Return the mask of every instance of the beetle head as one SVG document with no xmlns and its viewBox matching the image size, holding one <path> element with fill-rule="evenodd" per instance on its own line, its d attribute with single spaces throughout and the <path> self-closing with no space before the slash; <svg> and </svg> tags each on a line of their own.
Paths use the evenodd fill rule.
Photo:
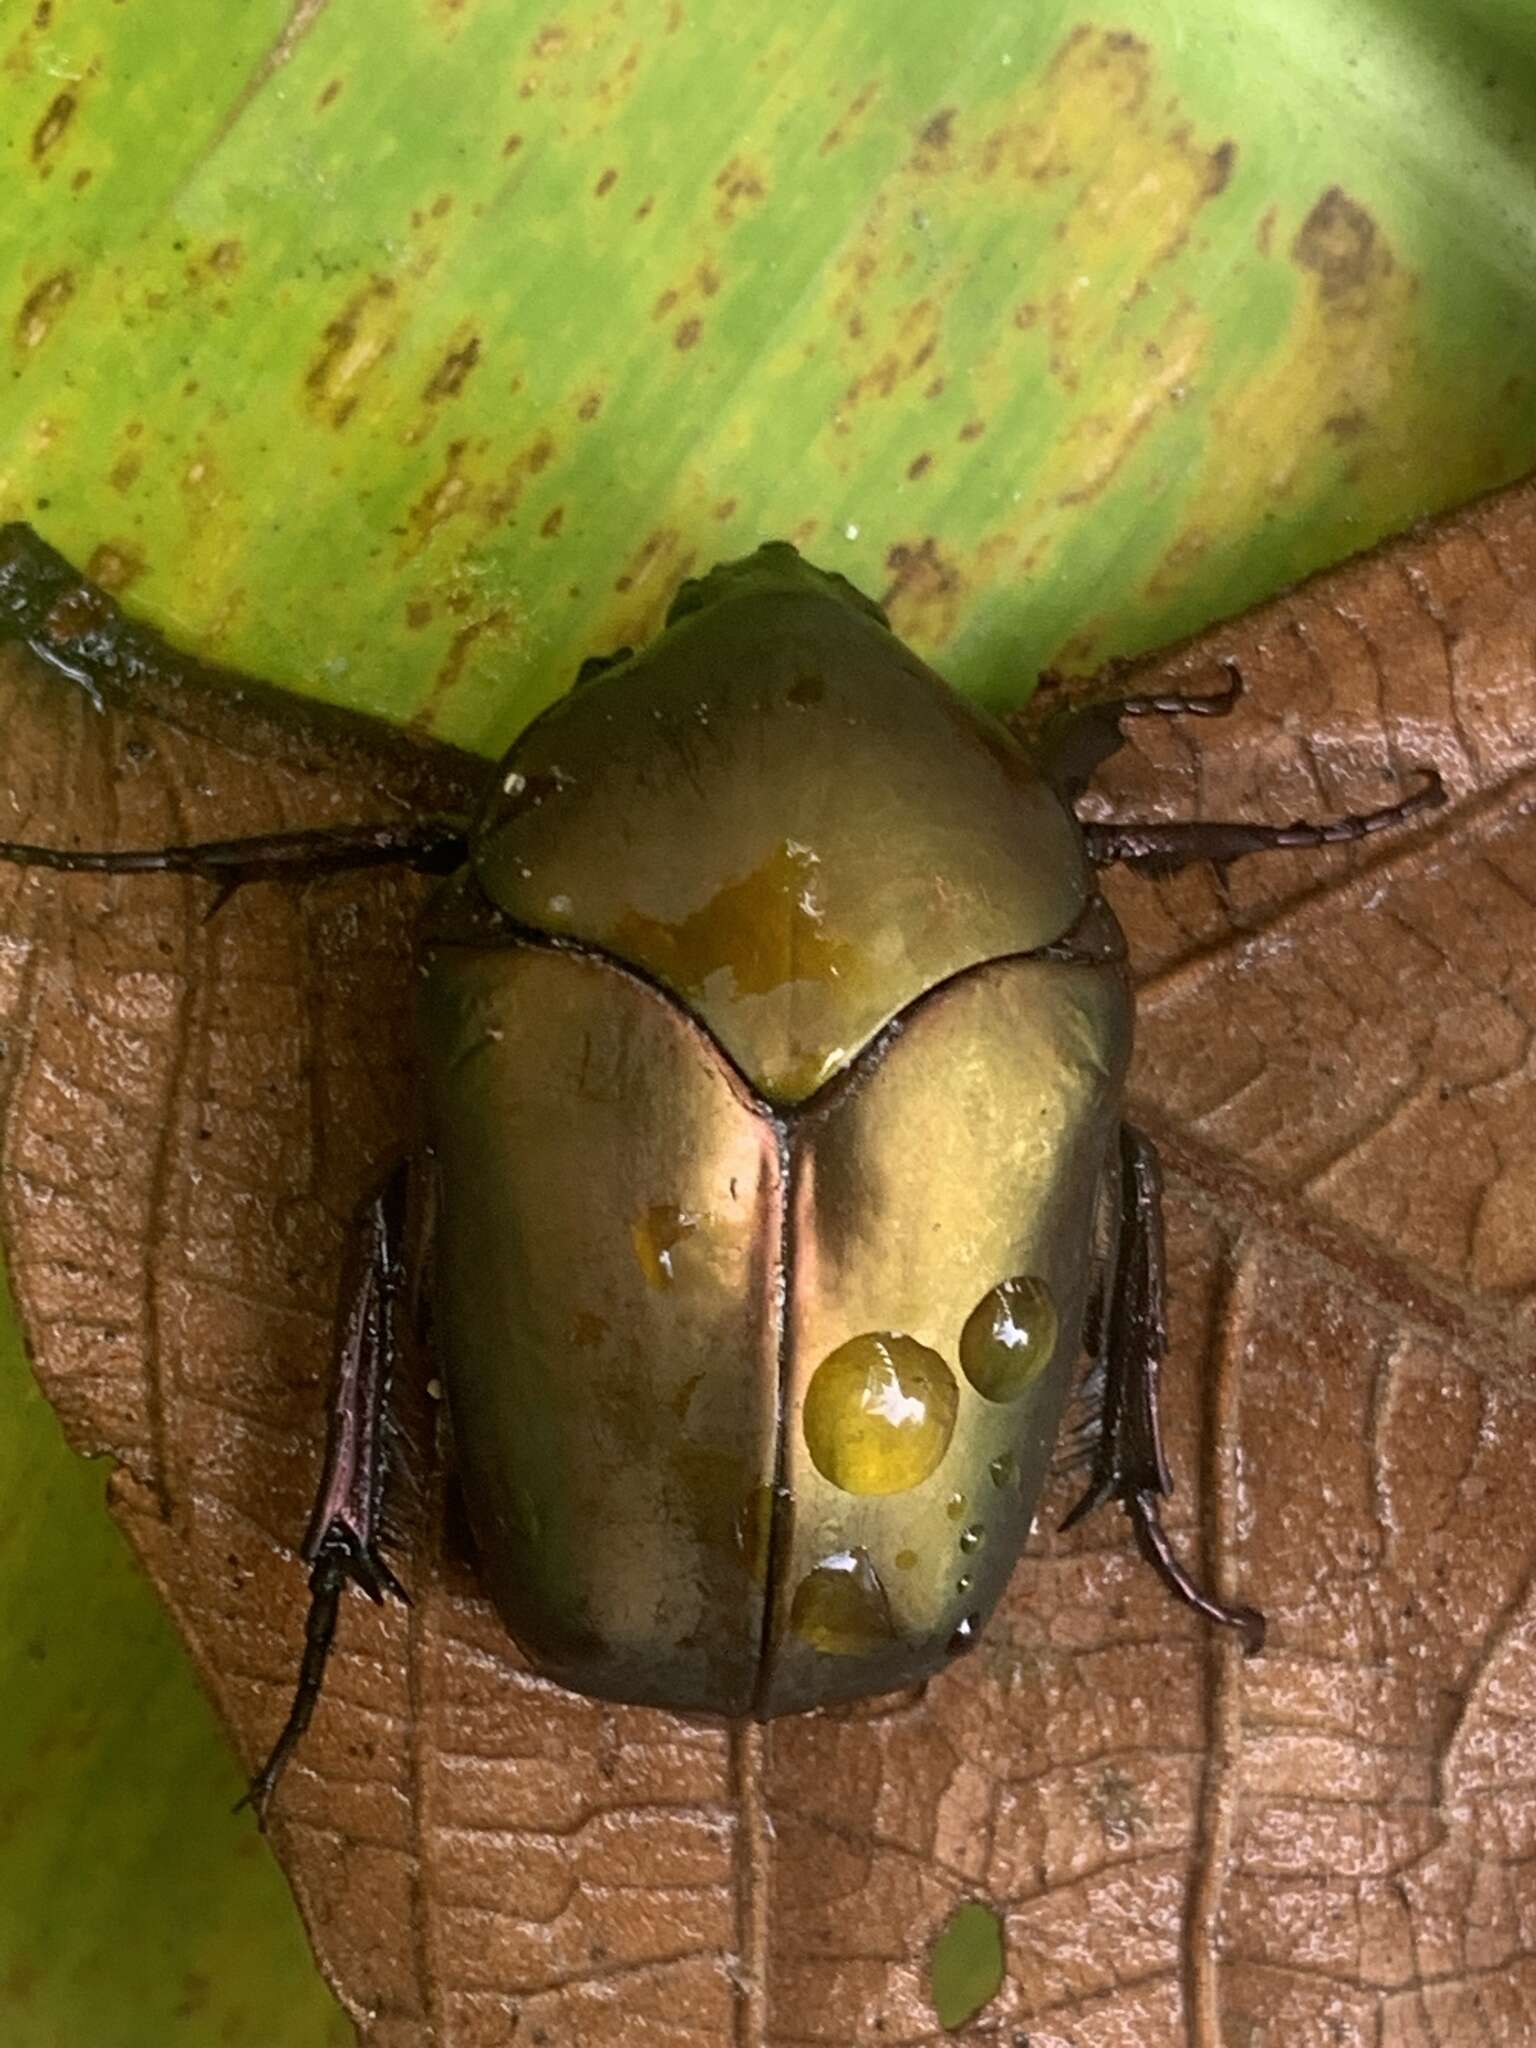
<svg viewBox="0 0 1536 2048">
<path fill-rule="evenodd" d="M 805 560 L 791 542 L 772 541 L 761 544 L 753 554 L 717 566 L 702 577 L 682 582 L 665 619 L 667 626 L 716 604 L 746 596 L 815 593 L 837 599 L 889 629 L 889 620 L 883 609 L 840 574 L 819 569 Z"/>
</svg>

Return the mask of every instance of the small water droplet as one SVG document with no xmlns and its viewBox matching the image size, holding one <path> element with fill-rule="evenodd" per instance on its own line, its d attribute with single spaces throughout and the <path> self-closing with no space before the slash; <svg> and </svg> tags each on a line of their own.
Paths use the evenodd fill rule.
<svg viewBox="0 0 1536 2048">
<path fill-rule="evenodd" d="M 959 1577 L 956 1582 L 956 1591 L 963 1596 L 968 1594 L 973 1590 L 974 1581 L 972 1575 L 964 1574 Z"/>
<path fill-rule="evenodd" d="M 965 1512 L 967 1503 L 965 1494 L 957 1492 L 951 1495 L 946 1503 L 945 1511 L 949 1519 L 953 1521 L 961 1519 Z"/>
<path fill-rule="evenodd" d="M 959 1547 L 963 1553 L 970 1554 L 979 1548 L 986 1532 L 981 1524 L 972 1524 L 963 1531 L 959 1539 Z"/>
<path fill-rule="evenodd" d="M 670 1287 L 675 1281 L 674 1251 L 698 1229 L 700 1218 L 670 1204 L 654 1204 L 631 1225 L 631 1236 L 637 1258 L 649 1284 L 658 1289 Z"/>
<path fill-rule="evenodd" d="M 1000 1488 L 1005 1488 L 1012 1483 L 1016 1473 L 1016 1462 L 1012 1453 L 1004 1452 L 992 1460 L 989 1466 L 990 1475 L 994 1484 Z"/>
<path fill-rule="evenodd" d="M 527 786 L 526 778 L 519 771 L 509 770 L 502 780 L 502 790 L 506 796 L 514 798 L 522 794 Z"/>
<path fill-rule="evenodd" d="M 946 1647 L 949 1655 L 959 1655 L 973 1646 L 979 1634 L 980 1618 L 978 1614 L 969 1614 L 958 1623 L 951 1636 Z"/>
<path fill-rule="evenodd" d="M 860 1548 L 824 1557 L 798 1584 L 791 1604 L 790 1625 L 797 1635 L 825 1654 L 856 1655 L 882 1648 L 895 1639 L 895 1629 L 884 1588 L 867 1553 Z"/>
</svg>

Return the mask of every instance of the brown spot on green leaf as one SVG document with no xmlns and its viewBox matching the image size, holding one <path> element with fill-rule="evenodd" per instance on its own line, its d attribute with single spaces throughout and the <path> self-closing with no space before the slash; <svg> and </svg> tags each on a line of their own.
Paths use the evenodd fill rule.
<svg viewBox="0 0 1536 2048">
<path fill-rule="evenodd" d="M 351 296 L 342 310 L 323 330 L 322 346 L 305 373 L 304 383 L 313 400 L 329 414 L 332 424 L 341 427 L 354 411 L 367 380 L 396 345 L 397 287 L 392 279 L 377 275 Z"/>
<path fill-rule="evenodd" d="M 946 108 L 935 114 L 921 129 L 919 139 L 924 148 L 935 151 L 942 151 L 950 145 L 955 117 L 955 108 Z"/>
<path fill-rule="evenodd" d="M 76 95 L 71 91 L 65 90 L 57 94 L 32 134 L 31 152 L 34 162 L 41 163 L 64 136 L 76 112 L 78 104 Z"/>
<path fill-rule="evenodd" d="M 1315 274 L 1324 301 L 1343 301 L 1367 290 L 1372 282 L 1392 268 L 1391 254 L 1379 242 L 1376 224 L 1367 211 L 1335 185 L 1322 195 L 1300 227 L 1292 245 L 1292 259 L 1302 268 Z"/>
<path fill-rule="evenodd" d="M 956 566 L 945 558 L 932 536 L 915 542 L 894 544 L 887 552 L 886 564 L 891 576 L 880 601 L 891 617 L 893 626 L 903 637 L 919 635 L 931 645 L 944 641 L 957 623 L 965 588 L 964 580 Z"/>
<path fill-rule="evenodd" d="M 125 590 L 143 574 L 145 563 L 142 554 L 127 543 L 102 543 L 93 552 L 86 565 L 86 574 L 102 588 L 115 594 Z"/>
<path fill-rule="evenodd" d="M 14 324 L 14 337 L 18 345 L 28 350 L 38 348 L 47 338 L 75 291 L 75 279 L 69 270 L 61 269 L 42 280 L 24 299 Z"/>
<path fill-rule="evenodd" d="M 449 350 L 432 374 L 421 394 L 425 402 L 434 403 L 458 394 L 472 370 L 480 360 L 482 351 L 479 336 L 472 334 L 460 344 Z"/>
<path fill-rule="evenodd" d="M 766 195 L 766 186 L 759 171 L 743 158 L 737 157 L 728 161 L 715 179 L 715 189 L 721 195 L 715 211 L 716 220 L 723 226 L 731 226 L 746 207 L 761 201 Z"/>
<path fill-rule="evenodd" d="M 443 470 L 414 503 L 406 517 L 410 537 L 402 553 L 402 559 L 419 553 L 447 520 L 466 509 L 472 486 L 464 471 L 464 460 L 469 443 L 461 439 L 449 444 Z"/>
</svg>

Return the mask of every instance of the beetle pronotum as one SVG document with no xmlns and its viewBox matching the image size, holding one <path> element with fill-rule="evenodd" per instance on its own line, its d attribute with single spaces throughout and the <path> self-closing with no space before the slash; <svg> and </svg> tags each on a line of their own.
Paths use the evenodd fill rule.
<svg viewBox="0 0 1536 2048">
<path fill-rule="evenodd" d="M 389 1393 L 410 1258 L 429 1259 L 436 1353 L 484 1580 L 509 1629 L 544 1674 L 595 1696 L 761 1718 L 912 1684 L 976 1641 L 1024 1545 L 1084 1349 L 1097 1402 L 1088 1487 L 1073 1514 L 1118 1499 L 1145 1554 L 1179 1597 L 1258 1648 L 1262 1618 L 1203 1593 L 1171 1553 L 1158 1508 L 1170 1485 L 1159 1437 L 1156 1372 L 1166 1343 L 1159 1182 L 1154 1149 L 1121 1115 L 1132 1015 L 1122 938 L 1094 877 L 1115 860 L 1150 870 L 1362 838 L 1441 802 L 1438 777 L 1385 808 L 1312 825 L 1080 823 L 1073 804 L 1131 716 L 1221 713 L 1237 696 L 1133 698 L 1049 718 L 1029 745 L 955 693 L 896 639 L 878 607 L 780 542 L 683 586 L 655 643 L 598 661 L 514 743 L 474 813 L 175 847 L 79 850 L 3 841 L 0 861 L 66 871 L 191 873 L 218 891 L 391 862 L 443 875 L 421 925 L 419 1016 L 429 1147 L 392 1168 L 360 1210 L 342 1284 L 327 1459 L 303 1554 L 310 1569 L 310 1620 L 293 1707 L 249 1793 L 260 1813 L 314 1711 L 345 1585 L 399 1591 L 381 1548 Z M 94 695 L 120 689 L 151 642 L 25 529 L 5 530 L 7 612 L 40 657 Z M 431 1245 L 408 1246 L 408 1219 L 427 1209 Z"/>
</svg>

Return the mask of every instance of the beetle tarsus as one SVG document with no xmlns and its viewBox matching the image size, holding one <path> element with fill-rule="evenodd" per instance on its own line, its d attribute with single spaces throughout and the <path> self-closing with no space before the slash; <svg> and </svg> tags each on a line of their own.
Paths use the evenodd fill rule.
<svg viewBox="0 0 1536 2048">
<path fill-rule="evenodd" d="M 1392 804 L 1319 822 L 1296 821 L 1286 825 L 1209 821 L 1175 822 L 1085 821 L 1083 828 L 1089 859 L 1098 866 L 1119 863 L 1143 873 L 1163 877 L 1195 862 L 1209 861 L 1221 869 L 1250 854 L 1269 851 L 1308 849 L 1357 841 L 1443 805 L 1447 795 L 1438 770 L 1425 766 L 1416 771 L 1422 778 L 1420 786 Z"/>
<path fill-rule="evenodd" d="M 1207 693 L 1160 693 L 1131 696 L 1112 702 L 1107 708 L 1123 716 L 1225 716 L 1233 710 L 1243 694 L 1244 685 L 1240 668 L 1236 661 L 1229 658 L 1220 663 L 1229 679 L 1224 690 Z"/>
<path fill-rule="evenodd" d="M 317 1558 L 310 1575 L 311 1600 L 306 1625 L 305 1646 L 295 1693 L 285 1724 L 265 1762 L 252 1778 L 235 1811 L 249 1806 L 263 1832 L 270 1800 L 294 1750 L 308 1728 L 323 1685 L 324 1675 L 334 1638 L 341 1594 L 348 1581 L 356 1576 L 350 1558 L 340 1546 Z"/>
<path fill-rule="evenodd" d="M 1238 1631 L 1245 1654 L 1251 1656 L 1262 1652 L 1267 1630 L 1266 1618 L 1257 1610 L 1242 1604 L 1227 1604 L 1202 1590 L 1176 1557 L 1161 1519 L 1158 1493 L 1149 1490 L 1132 1493 L 1123 1500 L 1141 1552 L 1177 1598 L 1210 1621 Z"/>
</svg>

